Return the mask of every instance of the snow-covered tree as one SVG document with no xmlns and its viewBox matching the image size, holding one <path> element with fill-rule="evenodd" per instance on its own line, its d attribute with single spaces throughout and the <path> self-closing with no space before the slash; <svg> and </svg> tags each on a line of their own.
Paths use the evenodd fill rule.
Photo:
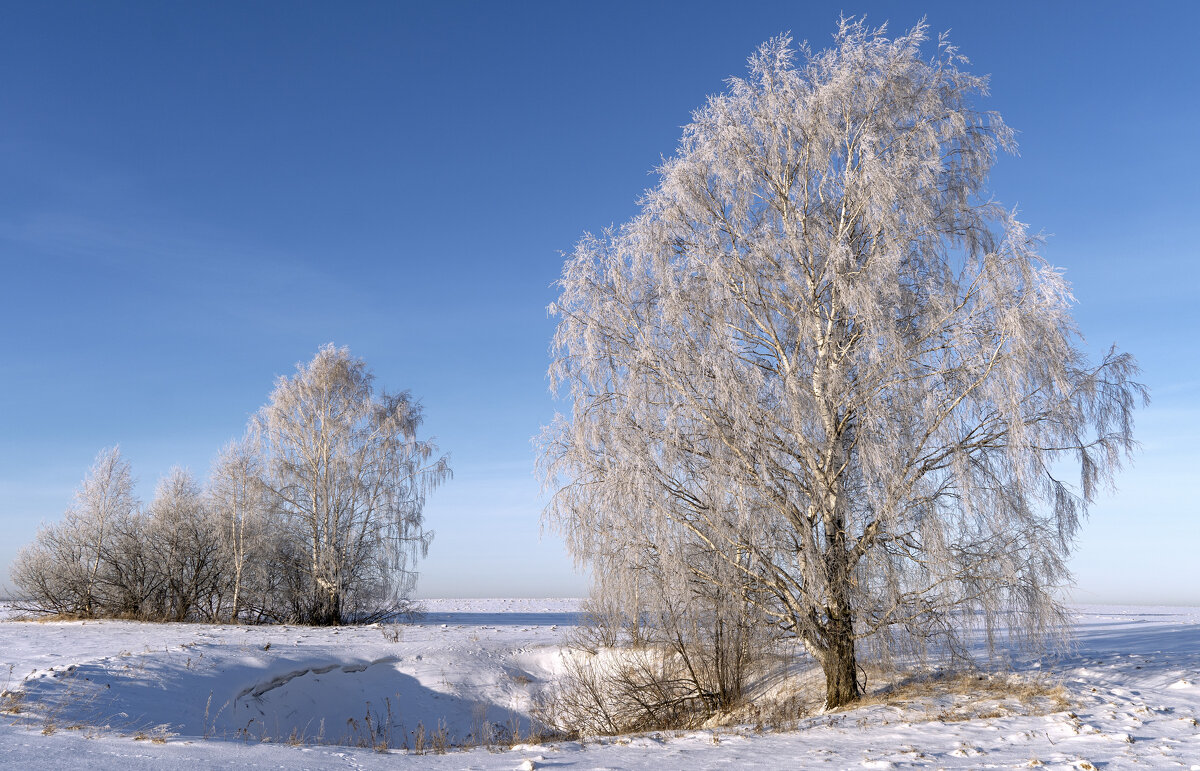
<svg viewBox="0 0 1200 771">
<path fill-rule="evenodd" d="M 1086 506 L 1133 448 L 1131 413 L 1143 392 L 1132 357 L 1115 349 L 1090 363 L 1072 317 L 1069 284 L 1039 253 L 1040 241 L 986 193 L 984 183 L 998 151 L 1014 149 L 1013 134 L 997 114 L 976 108 L 987 80 L 960 69 L 966 61 L 943 36 L 928 55 L 925 23 L 894 39 L 858 20 L 842 20 L 832 48 L 815 53 L 783 36 L 763 44 L 749 60 L 749 73 L 697 111 L 636 217 L 621 227 L 581 239 L 563 271 L 551 376 L 573 409 L 544 432 L 543 464 L 556 493 L 546 513 L 578 559 L 603 576 L 610 592 L 641 585 L 629 555 L 650 555 L 660 571 L 721 586 L 755 604 L 785 636 L 799 639 L 824 669 L 827 707 L 841 706 L 859 697 L 858 659 L 937 649 L 954 655 L 972 629 L 1040 642 L 1063 620 L 1055 591 L 1070 579 L 1065 561 Z M 693 558 L 697 547 L 726 567 Z"/>
<path fill-rule="evenodd" d="M 261 459 L 251 442 L 243 439 L 228 444 L 220 453 L 213 464 L 208 491 L 209 502 L 221 540 L 225 576 L 229 589 L 227 618 L 234 623 L 239 623 L 245 603 L 247 583 L 259 590 L 261 583 L 247 578 L 261 578 L 260 573 L 269 569 L 266 559 L 269 524 Z"/>
<path fill-rule="evenodd" d="M 222 592 L 222 540 L 217 525 L 201 489 L 189 471 L 175 466 L 159 481 L 154 498 L 149 507 L 143 538 L 150 550 L 160 584 L 153 616 L 167 620 L 182 621 L 197 617 L 216 621 L 218 600 Z"/>
<path fill-rule="evenodd" d="M 114 578 L 107 569 L 121 563 L 114 551 L 119 540 L 116 536 L 136 514 L 139 503 L 134 493 L 132 472 L 117 446 L 100 451 L 60 524 L 43 526 L 34 542 L 20 551 L 12 569 L 13 582 L 40 608 L 59 613 L 91 617 L 105 613 L 105 600 Z"/>
<path fill-rule="evenodd" d="M 84 548 L 87 575 L 82 598 L 82 614 L 90 616 L 97 612 L 96 602 L 101 576 L 100 572 L 117 523 L 133 515 L 140 505 L 133 491 L 134 482 L 130 465 L 121 455 L 119 447 L 114 446 L 99 453 L 88 475 L 77 492 L 75 505 L 66 513 L 68 526 L 74 525 L 79 532 L 88 534 Z"/>
<path fill-rule="evenodd" d="M 438 456 L 434 443 L 416 437 L 423 418 L 420 406 L 408 392 L 375 394 L 372 373 L 346 349 L 327 345 L 307 364 L 299 364 L 295 376 L 278 378 L 269 402 L 254 420 L 253 429 L 263 448 L 267 499 L 304 555 L 303 571 L 304 587 L 299 609 L 302 621 L 319 624 L 337 624 L 349 615 L 379 608 L 408 597 L 413 587 L 415 559 L 427 551 L 432 534 L 424 529 L 423 512 L 426 494 L 451 476 L 447 456 Z"/>
</svg>

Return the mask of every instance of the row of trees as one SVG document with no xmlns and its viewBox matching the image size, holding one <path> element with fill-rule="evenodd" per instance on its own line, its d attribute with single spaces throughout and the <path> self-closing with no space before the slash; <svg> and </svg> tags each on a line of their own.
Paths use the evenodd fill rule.
<svg viewBox="0 0 1200 771">
<path fill-rule="evenodd" d="M 1013 134 L 997 114 L 974 106 L 987 81 L 960 69 L 965 60 L 943 37 L 930 59 L 922 53 L 928 30 L 924 23 L 894 39 L 855 20 L 842 20 L 833 49 L 815 53 L 782 37 L 768 42 L 750 59 L 749 74 L 694 114 L 675 156 L 664 162 L 638 216 L 619 228 L 581 239 L 563 272 L 551 376 L 572 409 L 544 432 L 543 463 L 555 496 L 546 514 L 579 562 L 591 566 L 602 603 L 624 609 L 624 621 L 662 618 L 663 608 L 683 608 L 697 624 L 659 623 L 659 649 L 688 629 L 695 646 L 713 649 L 713 630 L 753 609 L 754 622 L 804 646 L 825 672 L 827 707 L 839 707 L 860 697 L 860 659 L 963 652 L 976 630 L 1038 643 L 1063 625 L 1057 590 L 1070 579 L 1065 560 L 1086 507 L 1132 449 L 1132 409 L 1144 394 L 1133 358 L 1115 350 L 1090 363 L 1071 317 L 1070 285 L 1039 255 L 1039 239 L 989 197 L 984 186 L 998 151 L 1014 149 Z M 692 697 L 704 696 L 702 678 L 693 678 Z M 1073 464 L 1080 474 L 1073 485 L 1063 475 Z"/>
<path fill-rule="evenodd" d="M 422 511 L 427 493 L 450 477 L 448 462 L 431 441 L 417 438 L 423 414 L 408 392 L 375 394 L 373 377 L 362 360 L 330 344 L 292 376 L 279 378 L 268 402 L 251 421 L 246 437 L 227 446 L 215 461 L 206 486 L 178 467 L 160 481 L 151 504 L 144 506 L 135 497 L 132 471 L 116 447 L 101 452 L 62 521 L 42 528 L 13 564 L 12 579 L 37 611 L 88 617 L 113 616 L 156 620 L 277 621 L 330 624 L 392 610 L 407 601 L 415 584 L 415 561 L 427 551 L 433 533 L 425 530 Z"/>
</svg>

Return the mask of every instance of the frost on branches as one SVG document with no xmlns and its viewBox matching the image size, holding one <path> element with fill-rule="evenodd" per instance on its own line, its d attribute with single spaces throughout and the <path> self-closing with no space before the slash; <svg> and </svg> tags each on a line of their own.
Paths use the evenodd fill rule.
<svg viewBox="0 0 1200 771">
<path fill-rule="evenodd" d="M 798 639 L 823 668 L 830 709 L 859 698 L 858 656 L 884 661 L 898 655 L 959 655 L 973 630 L 1038 644 L 1052 638 L 1064 618 L 1055 591 L 1071 578 L 1064 563 L 1088 503 L 1133 449 L 1131 411 L 1145 395 L 1133 357 L 1113 349 L 1097 363 L 1088 361 L 1070 314 L 1070 285 L 1038 253 L 1039 239 L 985 193 L 984 183 L 998 151 L 1014 149 L 1013 134 L 997 114 L 975 108 L 987 80 L 960 70 L 966 61 L 943 36 L 928 59 L 924 23 L 894 40 L 858 21 L 842 20 L 832 48 L 815 54 L 784 36 L 765 43 L 749 60 L 749 73 L 696 112 L 637 217 L 617 229 L 581 239 L 563 271 L 551 376 L 573 408 L 543 432 L 544 471 L 557 492 L 546 513 L 578 560 L 592 565 L 600 591 L 638 610 L 663 598 L 646 597 L 648 584 L 673 597 L 707 584 L 750 604 L 786 638 Z"/>
<path fill-rule="evenodd" d="M 174 469 L 161 482 L 148 509 L 134 497 L 132 472 L 116 448 L 102 451 L 62 522 L 45 526 L 14 560 L 12 580 L 26 597 L 25 611 L 86 618 L 115 617 L 154 620 L 225 622 L 294 622 L 325 625 L 368 620 L 405 608 L 415 586 L 417 560 L 426 554 L 433 534 L 424 527 L 425 496 L 452 476 L 447 459 L 430 439 L 419 438 L 423 409 L 409 392 L 376 391 L 370 369 L 346 349 L 327 345 L 290 377 L 279 377 L 267 405 L 252 419 L 249 434 L 220 451 L 205 490 L 184 469 Z"/>
<path fill-rule="evenodd" d="M 427 494 L 452 476 L 447 456 L 438 456 L 435 443 L 417 437 L 423 418 L 421 406 L 408 392 L 376 394 L 372 376 L 364 361 L 331 344 L 321 348 L 310 363 L 298 365 L 295 376 L 279 378 L 268 402 L 252 422 L 252 431 L 265 456 L 265 498 L 289 532 L 297 534 L 294 545 L 300 589 L 296 615 L 308 623 L 323 625 L 338 624 L 348 617 L 365 617 L 372 609 L 393 607 L 410 597 L 416 577 L 412 569 L 418 557 L 426 555 L 433 534 L 424 529 L 423 509 Z"/>
</svg>

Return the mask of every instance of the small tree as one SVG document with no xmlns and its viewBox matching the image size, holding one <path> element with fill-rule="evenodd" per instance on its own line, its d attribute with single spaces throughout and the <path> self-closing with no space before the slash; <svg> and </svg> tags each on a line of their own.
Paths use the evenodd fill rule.
<svg viewBox="0 0 1200 771">
<path fill-rule="evenodd" d="M 129 464 L 122 458 L 118 446 L 100 451 L 75 496 L 75 500 L 60 523 L 43 527 L 34 542 L 20 551 L 12 569 L 14 584 L 31 598 L 38 609 L 93 618 L 107 612 L 104 596 L 112 582 L 106 568 L 119 562 L 114 551 L 119 530 L 136 516 L 139 503 L 133 492 L 133 478 Z"/>
<path fill-rule="evenodd" d="M 149 543 L 150 515 L 140 509 L 116 520 L 104 554 L 104 566 L 102 570 L 105 591 L 100 613 L 106 616 L 161 620 L 162 599 L 166 577 L 161 571 L 162 561 L 155 544 Z"/>
<path fill-rule="evenodd" d="M 214 621 L 222 588 L 221 561 L 222 541 L 214 519 L 198 484 L 187 470 L 175 466 L 157 485 L 155 497 L 150 504 L 144 538 L 152 554 L 161 583 L 156 617 L 180 622 L 197 616 Z"/>
<path fill-rule="evenodd" d="M 88 572 L 85 566 L 85 549 L 87 534 L 76 522 L 63 522 L 41 527 L 32 543 L 22 546 L 13 562 L 10 575 L 14 584 L 28 604 L 26 609 L 33 612 L 83 616 Z"/>
<path fill-rule="evenodd" d="M 239 623 L 246 599 L 244 588 L 247 583 L 257 587 L 262 581 L 246 580 L 252 574 L 257 575 L 268 568 L 267 523 L 267 505 L 261 460 L 252 443 L 244 439 L 229 444 L 221 451 L 213 465 L 208 492 L 209 500 L 221 541 L 225 577 L 230 586 L 228 618 L 232 623 Z"/>
<path fill-rule="evenodd" d="M 965 61 L 943 37 L 931 59 L 922 58 L 928 29 L 923 23 L 894 40 L 858 21 L 842 20 L 832 49 L 815 54 L 783 37 L 765 43 L 749 60 L 749 74 L 694 114 L 675 157 L 664 162 L 638 216 L 617 230 L 581 239 L 561 279 L 552 381 L 573 407 L 545 431 L 543 464 L 557 491 L 546 514 L 576 556 L 613 586 L 639 581 L 625 554 L 650 554 L 662 571 L 713 584 L 756 604 L 783 635 L 800 639 L 825 670 L 827 707 L 839 707 L 859 697 L 858 655 L 886 658 L 898 651 L 962 650 L 967 633 L 982 624 L 990 642 L 1001 628 L 1031 643 L 1044 639 L 1062 619 L 1054 591 L 1070 578 L 1064 562 L 1087 504 L 1133 448 L 1131 412 L 1142 389 L 1132 357 L 1114 350 L 1090 365 L 1071 317 L 1069 287 L 1019 221 L 988 198 L 983 185 L 998 150 L 1013 148 L 1012 133 L 997 114 L 973 107 L 987 82 L 958 68 Z M 1074 460 L 1079 484 L 1069 485 L 1060 474 Z M 697 549 L 726 566 L 694 558 Z"/>
<path fill-rule="evenodd" d="M 302 621 L 317 624 L 336 624 L 352 613 L 377 609 L 409 596 L 415 576 L 411 569 L 417 557 L 426 554 L 433 533 L 424 530 L 422 513 L 426 494 L 451 476 L 448 461 L 431 441 L 416 438 L 422 419 L 421 407 L 408 392 L 375 395 L 371 372 L 346 349 L 327 345 L 309 363 L 298 365 L 295 376 L 278 378 L 269 402 L 252 423 L 264 452 L 266 496 L 305 552 L 303 596 L 298 604 Z"/>
</svg>

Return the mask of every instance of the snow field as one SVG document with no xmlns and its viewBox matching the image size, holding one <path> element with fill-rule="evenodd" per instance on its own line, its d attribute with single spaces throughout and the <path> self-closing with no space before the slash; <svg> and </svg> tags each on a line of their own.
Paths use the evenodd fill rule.
<svg viewBox="0 0 1200 771">
<path fill-rule="evenodd" d="M 576 602 L 560 600 L 426 600 L 427 617 L 390 633 L 387 627 L 245 627 L 105 621 L 36 623 L 0 621 L 0 686 L 9 693 L 0 729 L 0 767 L 192 768 L 196 766 L 330 768 L 583 768 L 680 769 L 711 768 L 1200 768 L 1200 608 L 1079 608 L 1076 649 L 1053 660 L 1016 662 L 1020 674 L 1063 684 L 1062 702 L 1043 694 L 1027 705 L 1000 689 L 898 692 L 853 710 L 803 718 L 795 731 L 775 732 L 754 725 L 496 749 L 514 732 L 528 736 L 533 695 L 558 672 L 563 635 L 575 619 Z M 446 754 L 415 754 L 418 735 L 430 751 L 440 730 L 447 744 L 471 740 L 493 745 Z"/>
<path fill-rule="evenodd" d="M 422 622 L 397 626 L 318 628 L 112 622 L 15 623 L 16 631 L 28 632 L 26 645 L 16 645 L 13 673 L 32 665 L 20 684 L 32 720 L 44 727 L 78 727 L 153 738 L 322 743 L 387 747 L 413 746 L 422 733 L 428 742 L 441 730 L 445 743 L 482 742 L 515 732 L 528 736 L 531 690 L 552 673 L 559 639 L 557 621 L 574 622 L 573 614 L 538 605 L 539 613 L 504 613 L 502 605 L 489 614 L 443 613 L 436 602 Z M 456 623 L 464 619 L 475 622 L 499 619 L 501 623 Z"/>
</svg>

